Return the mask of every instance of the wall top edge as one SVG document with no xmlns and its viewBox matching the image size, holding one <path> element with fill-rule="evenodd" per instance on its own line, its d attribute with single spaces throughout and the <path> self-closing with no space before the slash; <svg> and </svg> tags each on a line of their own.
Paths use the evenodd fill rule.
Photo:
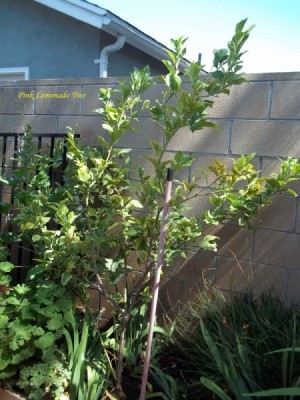
<svg viewBox="0 0 300 400">
<path fill-rule="evenodd" d="M 0 81 L 0 87 L 14 87 L 19 88 L 21 87 L 44 86 L 71 85 L 90 85 L 94 84 L 107 85 L 113 85 L 117 84 L 122 80 L 126 80 L 126 77 L 112 77 L 104 78 L 93 77 L 89 78 L 79 78 L 43 79 L 39 79 L 19 81 Z M 256 73 L 244 74 L 244 76 L 247 80 L 251 82 L 276 81 L 295 81 L 300 80 L 300 72 L 278 72 L 274 73 Z M 183 78 L 183 82 L 188 82 L 188 78 Z"/>
<path fill-rule="evenodd" d="M 300 80 L 300 71 L 296 71 L 294 72 L 280 72 L 260 73 L 253 73 L 245 74 L 244 76 L 247 80 L 252 81 L 289 81 Z"/>
</svg>

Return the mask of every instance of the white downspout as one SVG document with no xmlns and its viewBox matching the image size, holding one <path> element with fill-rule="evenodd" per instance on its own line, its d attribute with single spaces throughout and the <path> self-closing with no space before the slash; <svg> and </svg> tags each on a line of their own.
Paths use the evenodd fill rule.
<svg viewBox="0 0 300 400">
<path fill-rule="evenodd" d="M 100 59 L 95 59 L 94 62 L 95 64 L 99 63 L 100 64 L 99 71 L 99 77 L 107 77 L 108 63 L 108 57 L 110 53 L 120 50 L 124 45 L 126 40 L 126 36 L 124 35 L 118 35 L 117 40 L 116 42 L 103 48 L 100 54 Z"/>
</svg>

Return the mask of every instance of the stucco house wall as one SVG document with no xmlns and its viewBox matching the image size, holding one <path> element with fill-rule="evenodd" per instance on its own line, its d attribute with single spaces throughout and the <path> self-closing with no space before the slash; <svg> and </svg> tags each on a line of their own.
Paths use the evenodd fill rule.
<svg viewBox="0 0 300 400">
<path fill-rule="evenodd" d="M 116 38 L 101 30 L 31 0 L 1 0 L 0 23 L 0 35 L 1 39 L 0 52 L 0 68 L 29 67 L 29 79 L 70 78 L 99 77 L 99 64 L 95 64 L 94 60 L 99 58 L 101 49 L 108 44 L 114 43 Z M 157 59 L 126 43 L 122 50 L 111 54 L 109 58 L 108 71 L 108 76 L 126 76 L 135 67 L 149 66 L 153 75 L 165 72 L 164 66 Z"/>
</svg>

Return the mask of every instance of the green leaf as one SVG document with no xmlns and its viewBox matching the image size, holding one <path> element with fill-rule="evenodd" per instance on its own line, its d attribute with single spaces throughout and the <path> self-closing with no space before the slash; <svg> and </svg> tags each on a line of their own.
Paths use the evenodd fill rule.
<svg viewBox="0 0 300 400">
<path fill-rule="evenodd" d="M 32 242 L 34 243 L 40 240 L 41 238 L 41 236 L 36 234 L 32 236 Z"/>
<path fill-rule="evenodd" d="M 110 283 L 115 284 L 121 280 L 123 276 L 124 276 L 128 274 L 132 269 L 130 266 L 124 264 L 124 260 L 105 259 L 106 263 L 106 267 L 109 272 L 109 279 Z"/>
<path fill-rule="evenodd" d="M 8 316 L 6 315 L 0 315 L 0 331 L 6 328 L 8 324 L 9 320 Z"/>
<path fill-rule="evenodd" d="M 215 50 L 214 51 L 214 56 L 213 65 L 216 69 L 217 68 L 221 65 L 227 60 L 228 56 L 228 50 L 224 48 L 223 49 Z"/>
<path fill-rule="evenodd" d="M 39 220 L 41 224 L 41 225 L 45 225 L 49 222 L 51 218 L 42 216 L 40 218 L 39 216 Z"/>
<path fill-rule="evenodd" d="M 47 332 L 47 333 L 41 336 L 41 337 L 34 341 L 34 345 L 38 348 L 43 350 L 47 349 L 53 345 L 55 340 L 54 334 L 51 332 Z"/>
<path fill-rule="evenodd" d="M 288 387 L 286 388 L 272 389 L 258 392 L 243 394 L 243 396 L 247 396 L 264 397 L 272 398 L 274 396 L 299 396 L 300 394 L 300 388 L 290 387 Z"/>
<path fill-rule="evenodd" d="M 31 230 L 35 228 L 35 224 L 31 222 L 27 222 L 25 223 L 21 223 L 20 227 L 21 227 L 22 230 Z"/>
<path fill-rule="evenodd" d="M 155 152 L 156 155 L 159 155 L 162 149 L 162 148 L 161 144 L 157 141 L 155 140 L 151 140 L 150 142 L 151 146 Z"/>
<path fill-rule="evenodd" d="M 166 76 L 165 81 L 167 85 L 173 93 L 174 92 L 178 92 L 180 88 L 181 82 L 181 78 L 177 75 L 175 73 L 171 73 L 167 75 Z"/>
<path fill-rule="evenodd" d="M 294 197 L 297 197 L 298 196 L 296 192 L 291 189 L 288 189 L 285 191 Z"/>
<path fill-rule="evenodd" d="M 103 123 L 102 126 L 103 129 L 111 133 L 113 132 L 114 128 L 106 123 Z"/>
<path fill-rule="evenodd" d="M 85 183 L 88 183 L 90 180 L 90 173 L 88 167 L 86 165 L 82 165 L 78 170 L 78 176 L 79 180 Z"/>
<path fill-rule="evenodd" d="M 62 328 L 63 326 L 63 322 L 62 315 L 58 313 L 56 313 L 52 315 L 50 320 L 47 323 L 47 328 L 52 331 L 57 331 L 57 330 Z"/>
<path fill-rule="evenodd" d="M 162 60 L 162 62 L 166 67 L 169 72 L 173 72 L 174 71 L 174 67 L 172 62 L 168 60 Z"/>
<path fill-rule="evenodd" d="M 178 169 L 184 167 L 189 167 L 193 164 L 194 158 L 194 157 L 190 155 L 186 155 L 181 151 L 177 151 L 174 157 L 174 159 L 178 165 L 178 166 L 175 167 Z"/>
<path fill-rule="evenodd" d="M 217 395 L 220 399 L 225 400 L 231 400 L 229 396 L 227 396 L 223 389 L 222 389 L 215 383 L 211 380 L 207 378 L 203 377 L 201 377 L 200 380 L 203 385 Z"/>
<path fill-rule="evenodd" d="M 8 262 L 4 261 L 6 262 L 0 262 L 0 272 L 8 273 L 10 272 L 14 269 L 14 265 L 12 263 Z"/>
<path fill-rule="evenodd" d="M 295 352 L 300 353 L 300 347 L 290 347 L 288 348 L 284 348 L 272 351 L 267 353 L 268 354 L 282 353 L 289 352 L 293 353 Z"/>
<path fill-rule="evenodd" d="M 129 202 L 129 206 L 135 208 L 143 208 L 144 206 L 137 200 L 134 199 Z"/>
<path fill-rule="evenodd" d="M 63 286 L 67 285 L 67 284 L 72 278 L 72 274 L 68 273 L 69 272 L 64 272 L 63 274 L 62 272 L 61 281 L 61 282 Z"/>
<path fill-rule="evenodd" d="M 192 80 L 192 81 L 197 79 L 201 71 L 201 64 L 200 66 L 199 62 L 191 62 L 187 70 L 188 75 L 189 75 Z"/>
<path fill-rule="evenodd" d="M 212 72 L 211 76 L 214 78 L 222 80 L 225 75 L 225 72 L 218 70 L 213 72 Z"/>
<path fill-rule="evenodd" d="M 154 119 L 157 120 L 164 120 L 164 112 L 163 108 L 162 108 L 158 105 L 155 106 L 150 109 L 150 110 Z"/>
<path fill-rule="evenodd" d="M 122 149 L 118 149 L 116 153 L 119 155 L 120 155 L 129 153 L 133 150 L 129 148 L 126 148 Z"/>
<path fill-rule="evenodd" d="M 143 110 L 149 108 L 150 106 L 150 100 L 148 99 L 144 101 L 142 107 Z"/>
<path fill-rule="evenodd" d="M 169 400 L 169 396 L 168 398 L 163 392 L 153 392 L 151 393 L 147 393 L 145 397 L 145 399 L 147 399 L 156 398 L 154 399 L 160 398 L 164 400 Z"/>
<path fill-rule="evenodd" d="M 215 241 L 216 239 L 220 239 L 219 238 L 213 235 L 206 235 L 202 241 L 200 243 L 200 248 L 205 249 L 203 250 L 217 251 L 217 245 Z"/>
<path fill-rule="evenodd" d="M 242 20 L 236 24 L 235 33 L 238 33 L 242 31 L 248 19 L 247 17 L 246 19 Z"/>
<path fill-rule="evenodd" d="M 30 286 L 29 288 L 26 284 L 17 284 L 14 288 L 15 292 L 20 295 L 22 296 L 26 295 L 26 294 L 31 292 Z"/>
</svg>

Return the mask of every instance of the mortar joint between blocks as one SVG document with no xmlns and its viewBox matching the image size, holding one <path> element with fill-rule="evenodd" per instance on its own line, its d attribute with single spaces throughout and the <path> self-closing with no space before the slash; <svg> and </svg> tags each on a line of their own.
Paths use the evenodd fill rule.
<svg viewBox="0 0 300 400">
<path fill-rule="evenodd" d="M 297 217 L 299 210 L 299 204 L 300 198 L 298 195 L 295 199 L 294 215 L 293 220 L 293 227 L 292 231 L 293 233 L 297 233 Z"/>
<path fill-rule="evenodd" d="M 267 114 L 268 112 L 267 117 L 269 121 L 272 117 L 272 112 L 273 96 L 273 90 L 274 84 L 272 80 L 270 83 L 270 86 L 268 98 L 268 109 Z"/>
<path fill-rule="evenodd" d="M 228 121 L 228 147 L 227 152 L 230 156 L 232 153 L 232 139 L 233 123 L 233 119 L 232 119 Z"/>
</svg>

